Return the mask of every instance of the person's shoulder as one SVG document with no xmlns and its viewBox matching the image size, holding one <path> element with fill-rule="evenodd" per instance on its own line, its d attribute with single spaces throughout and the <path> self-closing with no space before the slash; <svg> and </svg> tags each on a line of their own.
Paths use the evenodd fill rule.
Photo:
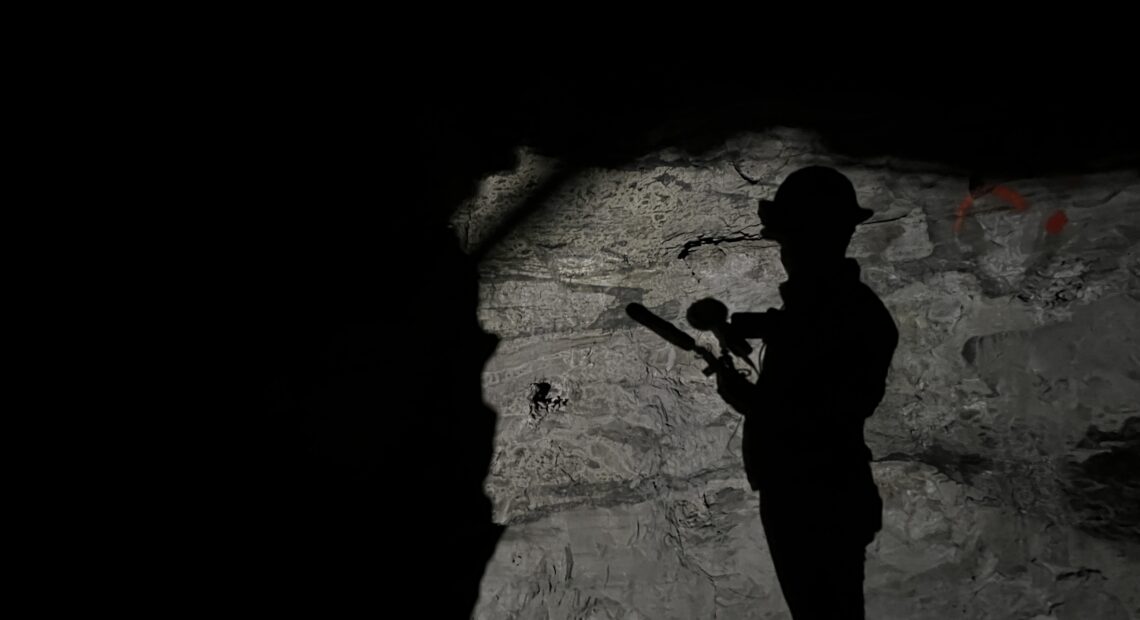
<svg viewBox="0 0 1140 620">
<path fill-rule="evenodd" d="M 866 284 L 860 281 L 856 287 L 856 292 L 852 304 L 854 312 L 859 315 L 861 320 L 875 323 L 884 327 L 888 326 L 892 330 L 897 330 L 893 316 L 880 297 Z"/>
<path fill-rule="evenodd" d="M 854 286 L 856 297 L 860 303 L 868 307 L 885 309 L 885 306 L 877 293 L 867 284 L 860 279 Z"/>
</svg>

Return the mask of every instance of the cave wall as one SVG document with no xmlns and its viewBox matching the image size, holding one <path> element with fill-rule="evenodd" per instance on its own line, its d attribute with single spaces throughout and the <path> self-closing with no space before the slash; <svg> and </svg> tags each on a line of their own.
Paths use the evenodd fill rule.
<svg viewBox="0 0 1140 620">
<path fill-rule="evenodd" d="M 688 303 L 712 295 L 737 312 L 778 306 L 783 272 L 774 243 L 759 239 L 756 199 L 770 196 L 787 173 L 809 164 L 833 165 L 849 176 L 874 217 L 858 228 L 849 252 L 899 324 L 900 338 L 884 400 L 865 431 L 884 505 L 884 529 L 868 549 L 865 589 L 869 618 L 1140 618 L 1140 491 L 1136 483 L 1140 392 L 1140 176 L 1133 171 L 984 180 L 989 187 L 959 216 L 971 186 L 963 172 L 923 161 L 840 157 L 809 132 L 780 128 L 736 135 L 699 154 L 663 149 L 616 167 L 572 167 L 524 150 L 514 171 L 489 177 L 451 220 L 464 249 L 481 256 L 479 321 L 501 340 L 483 375 L 484 399 L 498 414 L 494 456 L 486 483 L 496 522 L 507 525 L 482 583 L 476 618 L 787 618 L 787 613 L 766 549 L 755 493 L 748 488 L 740 459 L 739 417 L 721 402 L 699 362 L 627 319 L 623 307 L 636 300 L 682 327 Z"/>
</svg>

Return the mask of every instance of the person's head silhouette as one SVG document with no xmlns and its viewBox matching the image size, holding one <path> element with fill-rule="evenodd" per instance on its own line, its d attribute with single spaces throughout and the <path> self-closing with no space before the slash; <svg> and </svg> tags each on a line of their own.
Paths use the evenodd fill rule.
<svg viewBox="0 0 1140 620">
<path fill-rule="evenodd" d="M 780 186 L 773 200 L 761 200 L 758 211 L 763 227 L 761 233 L 763 237 L 777 241 L 781 247 L 781 258 L 790 278 L 802 274 L 808 275 L 832 269 L 837 262 L 843 259 L 855 226 L 869 218 L 874 212 L 858 205 L 853 184 L 843 174 L 832 168 L 820 166 L 811 166 L 796 171 L 789 175 Z"/>
</svg>

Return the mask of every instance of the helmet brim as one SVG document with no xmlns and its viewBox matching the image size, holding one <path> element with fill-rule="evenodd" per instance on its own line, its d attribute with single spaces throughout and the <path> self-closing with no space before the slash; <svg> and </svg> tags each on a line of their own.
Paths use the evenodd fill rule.
<svg viewBox="0 0 1140 620">
<path fill-rule="evenodd" d="M 799 224 L 813 227 L 817 227 L 828 224 L 834 224 L 855 226 L 871 218 L 874 214 L 873 210 L 855 206 L 855 207 L 825 219 L 816 217 L 809 220 L 803 219 L 799 220 Z M 777 203 L 771 200 L 760 199 L 757 212 L 764 226 L 778 229 L 794 227 L 796 221 L 793 214 L 786 212 L 782 213 Z"/>
</svg>

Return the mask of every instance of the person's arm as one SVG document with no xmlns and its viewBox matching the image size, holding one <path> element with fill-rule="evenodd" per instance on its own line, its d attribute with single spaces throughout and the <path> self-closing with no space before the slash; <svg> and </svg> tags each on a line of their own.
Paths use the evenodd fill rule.
<svg viewBox="0 0 1140 620">
<path fill-rule="evenodd" d="M 768 337 L 778 329 L 777 325 L 780 321 L 782 311 L 773 308 L 763 312 L 748 312 L 732 313 L 729 326 L 735 336 L 750 339 L 763 339 Z"/>
<path fill-rule="evenodd" d="M 717 390 L 722 399 L 738 413 L 747 416 L 755 411 L 756 385 L 750 381 L 733 368 L 720 365 L 717 372 Z"/>
</svg>

